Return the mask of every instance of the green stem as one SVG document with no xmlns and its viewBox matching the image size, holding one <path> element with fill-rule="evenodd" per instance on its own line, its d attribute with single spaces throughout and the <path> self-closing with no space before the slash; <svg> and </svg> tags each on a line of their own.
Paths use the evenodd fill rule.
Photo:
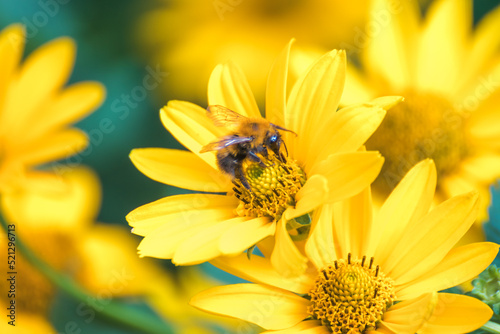
<svg viewBox="0 0 500 334">
<path fill-rule="evenodd" d="M 55 270 L 33 253 L 29 247 L 25 244 L 16 236 L 15 245 L 25 259 L 49 279 L 54 284 L 62 290 L 77 300 L 84 302 L 97 313 L 128 328 L 135 329 L 143 333 L 169 333 L 171 331 L 165 322 L 149 313 L 137 310 L 133 310 L 118 301 L 111 300 L 104 306 L 97 307 L 97 305 L 93 305 L 90 301 L 98 299 L 79 285 L 70 277 Z M 8 229 L 8 225 L 0 210 L 0 223 L 6 232 Z"/>
<path fill-rule="evenodd" d="M 484 330 L 485 330 L 491 333 L 500 333 L 500 324 L 490 321 L 489 321 L 480 328 Z"/>
</svg>

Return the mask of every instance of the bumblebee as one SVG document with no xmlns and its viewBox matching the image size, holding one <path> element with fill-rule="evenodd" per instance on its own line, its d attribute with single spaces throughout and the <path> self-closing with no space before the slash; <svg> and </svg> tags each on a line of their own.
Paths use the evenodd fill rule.
<svg viewBox="0 0 500 334">
<path fill-rule="evenodd" d="M 230 176 L 232 180 L 237 179 L 246 189 L 250 190 L 250 186 L 243 172 L 243 162 L 247 160 L 258 163 L 263 167 L 267 165 L 262 161 L 262 157 L 267 160 L 269 156 L 269 150 L 282 161 L 283 157 L 280 152 L 281 146 L 284 143 L 278 130 L 296 133 L 271 123 L 267 120 L 263 118 L 246 117 L 235 112 L 221 105 L 210 105 L 207 109 L 207 115 L 213 122 L 217 126 L 224 126 L 233 130 L 230 134 L 220 138 L 206 145 L 201 149 L 200 153 L 211 151 L 217 151 L 216 156 L 219 169 L 224 173 Z"/>
</svg>

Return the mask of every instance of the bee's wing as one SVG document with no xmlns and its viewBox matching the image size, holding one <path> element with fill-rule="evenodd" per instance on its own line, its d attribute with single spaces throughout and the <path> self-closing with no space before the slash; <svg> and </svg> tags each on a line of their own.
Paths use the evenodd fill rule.
<svg viewBox="0 0 500 334">
<path fill-rule="evenodd" d="M 213 121 L 214 125 L 218 126 L 235 127 L 242 123 L 244 121 L 248 118 L 239 114 L 221 105 L 211 105 L 207 107 L 207 116 Z"/>
<path fill-rule="evenodd" d="M 200 151 L 200 153 L 202 153 L 210 151 L 219 150 L 229 146 L 241 143 L 249 142 L 253 140 L 253 138 L 251 137 L 243 137 L 232 135 L 228 136 L 223 137 L 216 141 L 210 143 L 204 146 Z"/>
</svg>

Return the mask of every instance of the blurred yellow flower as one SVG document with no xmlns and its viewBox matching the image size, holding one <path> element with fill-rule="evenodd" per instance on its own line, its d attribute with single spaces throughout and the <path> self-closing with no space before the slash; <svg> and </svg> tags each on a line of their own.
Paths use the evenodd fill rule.
<svg viewBox="0 0 500 334">
<path fill-rule="evenodd" d="M 75 169 L 67 169 L 63 177 L 60 192 L 35 190 L 4 195 L 4 212 L 10 224 L 16 224 L 16 237 L 23 241 L 39 256 L 54 268 L 71 276 L 96 297 L 77 307 L 78 316 L 85 321 L 93 318 L 96 312 L 90 307 L 103 308 L 114 298 L 120 297 L 139 298 L 144 300 L 171 326 L 185 333 L 215 333 L 212 329 L 204 327 L 209 324 L 228 328 L 236 323 L 216 321 L 213 317 L 187 306 L 187 300 L 197 292 L 217 284 L 216 280 L 210 281 L 198 268 L 187 268 L 179 272 L 177 279 L 152 259 L 139 259 L 136 253 L 137 241 L 124 226 L 95 224 L 94 220 L 100 205 L 100 186 L 96 175 L 88 169 L 80 167 Z M 57 333 L 48 320 L 51 304 L 56 291 L 51 282 L 27 262 L 18 251 L 16 255 L 16 331 L 30 333 Z M 0 295 L 0 305 L 6 309 L 11 299 L 6 292 Z M 4 320 L 0 325 L 0 332 L 9 333 L 13 327 Z M 9 291 L 8 280 L 0 280 L 0 290 Z M 0 246 L 6 250 L 6 234 L 2 233 L 0 237 Z M 0 261 L 7 263 L 7 252 L 1 252 Z"/>
<path fill-rule="evenodd" d="M 230 59 L 238 59 L 240 65 L 246 74 L 258 100 L 262 100 L 265 94 L 265 83 L 267 72 L 281 48 L 285 44 L 293 37 L 297 38 L 305 47 L 314 49 L 320 47 L 326 50 L 342 47 L 342 42 L 352 40 L 367 16 L 368 0 L 338 1 L 321 0 L 269 1 L 217 0 L 213 1 L 193 0 L 161 1 L 159 7 L 146 14 L 138 24 L 137 40 L 142 49 L 151 59 L 151 63 L 166 69 L 169 73 L 169 79 L 164 91 L 178 98 L 193 101 L 204 101 L 206 97 L 206 88 L 204 84 L 215 66 Z"/>
<path fill-rule="evenodd" d="M 101 84 L 94 82 L 82 82 L 63 88 L 71 72 L 75 56 L 75 44 L 70 38 L 60 38 L 44 45 L 34 52 L 20 65 L 24 47 L 24 30 L 21 25 L 13 24 L 0 32 L 0 193 L 19 187 L 29 188 L 38 187 L 52 187 L 54 182 L 58 182 L 55 174 L 34 169 L 36 167 L 75 154 L 86 146 L 88 141 L 86 134 L 76 128 L 68 128 L 69 124 L 75 122 L 92 111 L 100 105 L 105 95 L 105 89 Z"/>
<path fill-rule="evenodd" d="M 265 333 L 293 333 L 304 331 L 315 333 L 462 333 L 474 330 L 489 320 L 493 312 L 486 304 L 472 297 L 437 292 L 476 276 L 490 264 L 498 252 L 498 244 L 486 242 L 472 244 L 452 249 L 454 245 L 474 222 L 478 209 L 478 194 L 472 192 L 453 197 L 429 211 L 432 203 L 436 182 L 436 171 L 432 160 L 426 159 L 409 171 L 386 200 L 378 214 L 372 219 L 372 201 L 369 189 L 345 201 L 323 206 L 314 218 L 311 235 L 305 245 L 305 252 L 310 260 L 309 269 L 304 275 L 293 279 L 286 279 L 277 273 L 266 258 L 255 256 L 250 260 L 244 256 L 214 259 L 213 263 L 222 269 L 258 284 L 239 284 L 213 288 L 199 294 L 190 301 L 193 306 L 209 312 L 246 320 L 269 330 Z"/>
<path fill-rule="evenodd" d="M 87 169 L 79 168 L 67 172 L 60 180 L 58 191 L 52 186 L 50 190 L 43 188 L 35 188 L 20 192 L 6 193 L 2 195 L 2 212 L 9 224 L 15 225 L 16 240 L 20 239 L 45 261 L 57 270 L 73 275 L 81 268 L 81 255 L 78 250 L 79 241 L 85 240 L 85 231 L 90 227 L 99 207 L 100 199 L 100 189 L 95 175 Z M 44 327 L 52 328 L 46 319 L 49 313 L 50 305 L 55 293 L 55 289 L 48 279 L 30 264 L 17 250 L 15 265 L 17 274 L 15 299 L 16 307 L 16 329 L 24 329 L 28 332 L 38 332 L 31 326 L 41 326 L 40 323 L 45 323 Z M 7 248 L 7 234 L 2 232 L 0 242 L 3 248 Z M 0 280 L 0 288 L 4 291 L 8 291 L 7 280 Z M 3 293 L 0 297 L 3 303 L 9 303 L 11 298 Z M 3 252 L 0 256 L 0 260 L 7 264 L 7 252 Z M 46 333 L 57 332 L 53 329 Z"/>
<path fill-rule="evenodd" d="M 309 224 L 297 222 L 321 204 L 340 200 L 358 193 L 376 178 L 384 159 L 376 152 L 359 151 L 362 145 L 378 126 L 385 115 L 385 109 L 401 101 L 399 97 L 380 98 L 368 103 L 349 106 L 337 111 L 345 76 L 345 52 L 335 50 L 326 54 L 298 79 L 287 98 L 286 87 L 290 43 L 283 51 L 270 72 L 266 98 L 266 120 L 295 132 L 297 136 L 287 132 L 282 134 L 290 155 L 285 163 L 275 159 L 269 167 L 263 168 L 251 163 L 244 172 L 250 183 L 260 183 L 266 193 L 251 192 L 240 186 L 234 188 L 227 177 L 217 170 L 216 156 L 212 153 L 199 153 L 202 147 L 225 134 L 225 129 L 215 126 L 206 115 L 206 110 L 189 102 L 171 101 L 161 111 L 160 116 L 165 127 L 192 152 L 158 148 L 134 149 L 131 154 L 132 161 L 141 172 L 159 182 L 203 193 L 170 196 L 135 209 L 126 217 L 135 233 L 145 237 L 138 248 L 140 255 L 171 259 L 176 264 L 184 265 L 200 263 L 221 255 L 237 255 L 266 237 L 276 235 L 276 246 L 271 260 L 282 271 L 292 275 L 304 269 L 305 259 L 293 244 L 290 234 L 298 238 L 307 236 Z M 208 98 L 209 105 L 221 105 L 248 117 L 261 117 L 256 101 L 241 70 L 231 63 L 216 66 L 209 81 Z M 288 188 L 286 179 L 296 179 L 295 184 Z M 264 180 L 273 173 L 277 173 L 276 179 Z"/>
<path fill-rule="evenodd" d="M 457 194 L 476 189 L 480 192 L 480 209 L 479 220 L 486 219 L 486 209 L 489 202 L 489 185 L 500 176 L 500 99 L 500 59 L 498 49 L 500 42 L 500 7 L 490 13 L 479 22 L 472 32 L 472 0 L 439 0 L 432 2 L 424 19 L 422 19 L 417 1 L 403 1 L 373 0 L 371 17 L 383 17 L 384 20 L 370 22 L 376 29 L 366 34 L 367 41 L 353 46 L 352 51 L 360 51 L 362 71 L 357 70 L 354 66 L 349 66 L 343 102 L 351 103 L 381 95 L 396 94 L 404 97 L 405 101 L 389 112 L 383 123 L 366 144 L 368 149 L 378 149 L 387 160 L 376 183 L 376 192 L 388 193 L 412 165 L 425 158 L 432 158 L 436 164 L 438 175 L 436 198 L 439 202 Z"/>
</svg>

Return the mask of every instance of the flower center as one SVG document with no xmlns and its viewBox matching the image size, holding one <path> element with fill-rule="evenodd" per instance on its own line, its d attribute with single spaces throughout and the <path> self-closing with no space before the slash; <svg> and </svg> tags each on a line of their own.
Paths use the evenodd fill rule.
<svg viewBox="0 0 500 334">
<path fill-rule="evenodd" d="M 375 330 L 377 323 L 382 319 L 384 312 L 395 302 L 394 285 L 393 281 L 380 272 L 379 266 L 373 266 L 373 257 L 368 264 L 365 257 L 361 260 L 353 260 L 349 254 L 347 260 L 342 259 L 335 262 L 322 270 L 309 294 L 311 301 L 308 311 L 313 318 L 321 321 L 323 325 L 330 329 L 332 333 L 363 333 L 368 330 Z"/>
<path fill-rule="evenodd" d="M 304 171 L 299 167 L 295 161 L 284 157 L 280 160 L 273 154 L 265 163 L 265 167 L 253 162 L 244 166 L 244 174 L 250 186 L 250 190 L 243 187 L 239 181 L 235 181 L 234 194 L 240 201 L 237 211 L 238 215 L 243 216 L 252 216 L 256 217 L 267 216 L 279 221 L 284 211 L 289 207 L 295 205 L 295 195 L 305 183 L 306 179 Z"/>
<path fill-rule="evenodd" d="M 386 160 L 381 172 L 374 184 L 378 189 L 386 193 L 390 192 L 412 166 L 426 158 L 434 159 L 438 175 L 438 180 L 444 175 L 451 172 L 468 153 L 467 141 L 465 137 L 464 124 L 464 115 L 455 109 L 449 101 L 442 97 L 432 94 L 409 91 L 403 94 L 405 101 L 390 109 L 380 127 L 366 143 L 368 150 L 379 150 Z"/>
</svg>

